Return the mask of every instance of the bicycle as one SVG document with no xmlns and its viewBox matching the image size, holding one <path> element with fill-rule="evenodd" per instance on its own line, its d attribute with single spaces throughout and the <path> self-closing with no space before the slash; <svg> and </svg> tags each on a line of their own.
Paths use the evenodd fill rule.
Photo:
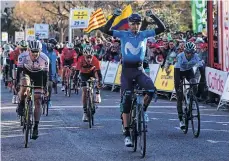
<svg viewBox="0 0 229 161">
<path fill-rule="evenodd" d="M 48 114 L 50 106 L 50 92 L 48 96 L 46 96 L 42 94 L 41 97 L 41 102 L 43 114 L 44 115 L 48 116 Z"/>
<path fill-rule="evenodd" d="M 28 146 L 28 140 L 30 135 L 30 140 L 32 137 L 32 128 L 34 120 L 33 116 L 34 110 L 33 112 L 34 106 L 34 97 L 35 91 L 34 93 L 34 88 L 42 88 L 43 90 L 43 87 L 39 86 L 34 86 L 34 82 L 32 81 L 31 80 L 31 85 L 20 85 L 18 86 L 26 87 L 30 88 L 30 93 L 26 96 L 25 101 L 24 115 L 22 116 L 21 117 L 21 124 L 23 127 L 23 129 L 22 130 L 25 135 L 24 142 L 25 140 L 24 145 L 26 149 Z"/>
<path fill-rule="evenodd" d="M 65 74 L 65 80 L 66 78 L 65 85 L 65 96 L 66 96 L 70 97 L 71 93 L 71 88 L 72 84 L 71 86 L 72 80 L 72 69 L 71 71 L 70 66 L 65 66 L 66 69 Z"/>
<path fill-rule="evenodd" d="M 79 93 L 79 91 L 81 84 L 79 75 L 77 76 L 74 74 L 74 77 L 78 77 L 77 78 L 77 80 L 74 79 L 73 84 L 73 90 L 76 92 L 74 93 L 78 95 Z"/>
<path fill-rule="evenodd" d="M 137 85 L 134 79 L 133 81 L 134 87 L 135 87 L 133 92 L 127 90 L 126 93 L 129 93 L 127 94 L 133 93 L 132 97 L 132 101 L 129 120 L 130 135 L 133 145 L 133 151 L 136 152 L 137 148 L 137 143 L 139 138 L 139 142 L 140 150 L 142 158 L 144 158 L 146 153 L 146 137 L 147 127 L 144 115 L 143 104 L 143 95 L 148 92 L 152 92 L 154 93 L 155 103 L 157 100 L 156 90 L 148 90 L 140 89 Z"/>
<path fill-rule="evenodd" d="M 200 114 L 199 107 L 197 99 L 193 90 L 193 87 L 201 83 L 185 83 L 185 78 L 183 81 L 183 85 L 185 89 L 183 93 L 184 97 L 183 102 L 184 108 L 184 112 L 183 117 L 185 124 L 185 128 L 183 129 L 183 133 L 186 134 L 187 134 L 188 131 L 189 121 L 191 121 L 193 134 L 195 138 L 199 137 L 200 131 Z M 197 118 L 197 129 L 195 129 L 195 123 L 194 118 Z M 197 115 L 193 114 L 196 110 L 196 114 Z M 186 88 L 186 86 L 189 86 L 189 88 Z"/>
<path fill-rule="evenodd" d="M 87 96 L 87 113 L 89 125 L 89 128 L 93 128 L 91 127 L 94 126 L 94 117 L 95 111 L 97 108 L 96 103 L 95 105 L 94 95 L 94 91 L 93 89 L 95 85 L 96 80 L 95 78 L 91 78 L 87 81 L 86 82 L 87 94 L 86 98 Z"/>
</svg>

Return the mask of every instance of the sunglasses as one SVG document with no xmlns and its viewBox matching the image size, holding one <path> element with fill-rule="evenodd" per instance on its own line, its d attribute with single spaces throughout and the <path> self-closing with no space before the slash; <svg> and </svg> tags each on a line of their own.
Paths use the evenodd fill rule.
<svg viewBox="0 0 229 161">
<path fill-rule="evenodd" d="M 25 48 L 21 48 L 20 51 L 23 52 L 28 50 Z"/>
<path fill-rule="evenodd" d="M 130 25 L 140 25 L 142 23 L 138 22 L 132 22 L 134 23 L 130 23 Z"/>
<path fill-rule="evenodd" d="M 40 52 L 36 50 L 34 51 L 30 50 L 32 51 L 30 52 L 34 54 L 38 53 Z"/>
</svg>

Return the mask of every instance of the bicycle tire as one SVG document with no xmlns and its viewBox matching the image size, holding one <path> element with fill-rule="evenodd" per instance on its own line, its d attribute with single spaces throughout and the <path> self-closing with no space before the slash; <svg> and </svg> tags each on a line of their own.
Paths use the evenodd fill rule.
<svg viewBox="0 0 229 161">
<path fill-rule="evenodd" d="M 65 96 L 67 96 L 67 92 L 68 88 L 67 82 L 66 81 L 65 88 Z"/>
<path fill-rule="evenodd" d="M 195 138 L 199 137 L 200 131 L 200 114 L 198 102 L 195 96 L 194 97 L 193 95 L 192 100 L 190 103 L 190 110 L 191 114 L 190 112 L 191 117 L 191 121 L 193 134 Z M 194 119 L 193 112 L 193 105 L 192 107 L 193 103 L 194 101 L 196 105 L 197 116 L 196 116 L 198 120 L 197 125 L 198 126 L 196 131 L 195 129 L 194 124 L 194 122 L 193 117 Z"/>
<path fill-rule="evenodd" d="M 139 107 L 138 106 L 139 111 L 138 116 L 138 129 L 139 145 L 142 159 L 143 157 L 144 159 L 146 152 L 146 126 L 144 114 L 142 105 L 138 105 Z"/>
<path fill-rule="evenodd" d="M 92 114 L 91 105 L 92 101 L 91 103 L 91 97 L 90 92 L 88 92 L 87 101 L 87 114 L 88 118 L 89 128 L 92 128 Z"/>
<path fill-rule="evenodd" d="M 183 113 L 184 111 L 183 116 L 183 120 L 185 124 L 185 128 L 183 129 L 182 130 L 184 134 L 187 134 L 189 125 L 189 118 L 188 113 L 188 109 L 187 104 L 185 99 L 183 102 L 184 109 L 183 107 Z"/>
<path fill-rule="evenodd" d="M 28 107 L 25 107 L 25 148 L 29 147 L 28 146 L 29 133 L 31 129 L 31 121 L 30 116 L 31 118 L 30 109 L 31 108 L 33 108 L 29 106 L 31 106 L 31 101 L 26 98 L 25 102 L 26 100 L 26 105 L 24 105 Z"/>
<path fill-rule="evenodd" d="M 58 92 L 57 87 L 57 83 L 54 83 L 54 93 L 57 94 Z"/>
<path fill-rule="evenodd" d="M 46 116 L 48 116 L 49 106 L 49 101 L 47 101 L 46 104 Z"/>
<path fill-rule="evenodd" d="M 42 100 L 42 104 L 41 102 L 42 106 L 42 114 L 45 115 L 45 109 L 46 111 L 45 107 L 45 103 L 43 99 Z"/>
<path fill-rule="evenodd" d="M 67 78 L 69 79 L 68 82 L 68 97 L 72 96 L 71 95 L 71 77 Z"/>
<path fill-rule="evenodd" d="M 137 149 L 137 125 L 135 117 L 136 119 L 136 108 L 134 107 L 136 104 L 135 105 L 136 101 L 133 101 L 130 113 L 131 114 L 130 119 L 129 123 L 130 122 L 131 123 L 130 134 L 131 140 L 133 144 L 132 148 L 135 153 Z"/>
</svg>

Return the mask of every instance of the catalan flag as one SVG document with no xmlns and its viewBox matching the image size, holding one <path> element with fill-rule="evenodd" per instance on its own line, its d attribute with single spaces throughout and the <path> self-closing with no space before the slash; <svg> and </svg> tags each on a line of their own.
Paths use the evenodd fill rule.
<svg viewBox="0 0 229 161">
<path fill-rule="evenodd" d="M 106 23 L 106 19 L 101 8 L 100 8 L 94 12 L 91 16 L 89 21 L 89 25 L 88 28 L 84 29 L 84 32 L 90 33 L 91 31 L 96 29 L 100 27 L 105 25 Z"/>
</svg>

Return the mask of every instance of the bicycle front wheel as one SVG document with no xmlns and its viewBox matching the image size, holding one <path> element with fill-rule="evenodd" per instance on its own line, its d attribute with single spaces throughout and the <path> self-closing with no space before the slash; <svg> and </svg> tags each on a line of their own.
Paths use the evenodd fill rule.
<svg viewBox="0 0 229 161">
<path fill-rule="evenodd" d="M 146 152 L 146 124 L 145 120 L 144 113 L 142 105 L 137 105 L 139 106 L 138 109 L 139 110 L 138 117 L 138 129 L 139 145 L 141 154 L 144 159 Z"/>
<path fill-rule="evenodd" d="M 72 96 L 71 95 L 71 91 L 72 85 L 71 86 L 72 81 L 71 83 L 71 77 L 67 78 L 69 79 L 68 82 L 68 97 Z"/>
<path fill-rule="evenodd" d="M 185 135 L 186 133 L 187 135 L 189 124 L 189 110 L 188 105 L 185 100 L 184 102 L 183 100 L 183 112 L 184 112 L 183 116 L 183 120 L 185 124 L 184 130 L 183 128 L 182 130 Z"/>
<path fill-rule="evenodd" d="M 32 108 L 32 104 L 31 101 L 27 101 L 27 99 L 24 101 L 26 101 L 25 110 L 25 140 L 24 144 L 26 149 L 28 146 L 29 133 L 31 129 L 31 117 L 30 108 Z"/>
<path fill-rule="evenodd" d="M 192 113 L 190 113 L 192 128 L 193 134 L 196 139 L 199 136 L 200 132 L 200 115 L 199 106 L 197 100 L 195 96 L 193 96 L 193 98 L 191 102 L 190 103 L 190 112 Z"/>
<path fill-rule="evenodd" d="M 87 106 L 87 113 L 89 125 L 89 128 L 92 128 L 92 116 L 93 118 L 92 114 L 93 116 L 92 111 L 92 99 L 90 93 L 88 93 Z"/>
</svg>

